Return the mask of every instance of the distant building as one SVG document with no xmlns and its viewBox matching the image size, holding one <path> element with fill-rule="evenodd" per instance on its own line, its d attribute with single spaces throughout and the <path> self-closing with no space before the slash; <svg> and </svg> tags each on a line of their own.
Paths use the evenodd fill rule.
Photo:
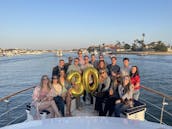
<svg viewBox="0 0 172 129">
<path fill-rule="evenodd" d="M 126 50 L 123 48 L 117 48 L 116 51 L 119 52 L 124 52 Z"/>
<path fill-rule="evenodd" d="M 167 50 L 168 52 L 172 52 L 172 46 L 168 46 Z"/>
</svg>

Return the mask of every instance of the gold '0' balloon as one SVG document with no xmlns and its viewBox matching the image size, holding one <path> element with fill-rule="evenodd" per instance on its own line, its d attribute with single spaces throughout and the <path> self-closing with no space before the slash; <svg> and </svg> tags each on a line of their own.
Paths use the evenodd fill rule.
<svg viewBox="0 0 172 129">
<path fill-rule="evenodd" d="M 91 93 L 95 91 L 98 87 L 98 72 L 95 68 L 91 67 L 89 67 L 84 71 L 83 75 L 83 79 L 82 77 L 84 87 L 87 92 L 91 92 Z M 92 85 L 90 85 L 90 80 L 92 83 Z"/>
<path fill-rule="evenodd" d="M 67 76 L 67 81 L 73 84 L 73 88 L 72 86 L 71 91 L 72 95 L 76 97 L 82 95 L 84 90 L 84 88 L 81 81 L 81 76 L 79 72 L 77 71 L 71 71 Z"/>
</svg>

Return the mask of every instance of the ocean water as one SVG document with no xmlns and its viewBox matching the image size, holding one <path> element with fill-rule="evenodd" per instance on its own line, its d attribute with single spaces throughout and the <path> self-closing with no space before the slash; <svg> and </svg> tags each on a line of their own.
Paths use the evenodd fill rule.
<svg viewBox="0 0 172 129">
<path fill-rule="evenodd" d="M 51 53 L 46 54 L 38 55 L 29 55 L 9 57 L 0 57 L 0 98 L 28 87 L 39 85 L 41 76 L 47 74 L 51 79 L 52 68 L 57 65 L 60 58 Z M 171 76 L 172 68 L 172 56 L 162 56 L 150 55 L 146 56 L 128 55 L 117 55 L 117 64 L 122 66 L 122 59 L 127 56 L 130 60 L 130 65 L 137 65 L 139 68 L 141 79 L 141 84 L 166 94 L 172 97 L 172 74 Z M 25 104 L 31 101 L 32 90 L 24 93 L 16 96 L 10 99 L 8 105 L 4 102 L 0 102 L 0 116 L 5 112 L 7 108 L 11 108 L 17 105 L 22 104 L 19 108 L 1 117 L 0 118 L 0 127 L 5 125 L 10 121 L 17 118 L 18 116 L 23 115 L 22 119 L 17 120 L 13 123 L 21 122 L 26 118 L 25 109 Z M 162 97 L 157 96 L 156 94 L 150 93 L 142 89 L 141 92 L 141 98 L 151 101 L 151 103 L 155 104 L 161 107 L 162 105 Z M 153 108 L 147 103 L 147 110 L 150 112 L 155 112 L 156 116 L 160 118 L 160 111 Z M 63 60 L 67 61 L 68 56 L 77 57 L 76 53 L 64 53 Z M 165 108 L 168 112 L 172 113 L 172 102 L 167 100 L 168 104 Z M 172 125 L 172 118 L 165 114 L 163 120 L 168 122 L 168 124 Z M 110 64 L 110 60 L 109 56 L 105 56 L 105 60 Z M 146 115 L 147 120 L 155 121 L 152 118 Z"/>
</svg>

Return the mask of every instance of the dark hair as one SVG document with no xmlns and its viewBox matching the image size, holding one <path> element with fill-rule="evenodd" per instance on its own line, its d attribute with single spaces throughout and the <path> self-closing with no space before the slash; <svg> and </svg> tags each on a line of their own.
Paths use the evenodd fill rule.
<svg viewBox="0 0 172 129">
<path fill-rule="evenodd" d="M 61 71 L 59 72 L 64 71 L 64 77 L 66 80 L 66 76 L 65 69 L 63 68 L 59 70 Z M 60 75 L 59 73 L 59 77 L 60 79 Z"/>
<path fill-rule="evenodd" d="M 53 78 L 56 77 L 57 77 L 57 80 L 59 80 L 59 76 L 57 75 L 53 75 L 51 79 L 51 84 L 53 84 Z"/>
<path fill-rule="evenodd" d="M 100 68 L 100 66 L 99 66 L 102 61 L 104 64 L 104 68 L 102 69 L 106 69 L 106 64 L 104 60 L 99 60 L 98 67 L 99 70 Z"/>
<path fill-rule="evenodd" d="M 132 66 L 130 72 L 130 77 L 134 77 L 138 75 L 139 77 L 139 70 L 137 66 Z M 132 72 L 132 68 L 135 67 L 136 67 L 136 71 L 133 75 Z"/>
<path fill-rule="evenodd" d="M 59 75 L 53 75 L 51 79 L 53 79 L 53 77 L 57 77 L 57 79 L 59 79 Z"/>
<path fill-rule="evenodd" d="M 114 55 L 113 57 L 112 55 L 111 60 L 114 58 L 116 61 L 117 59 Z"/>
<path fill-rule="evenodd" d="M 91 54 L 91 56 L 95 56 L 95 54 Z"/>
<path fill-rule="evenodd" d="M 76 59 L 79 60 L 79 58 L 77 57 L 73 59 L 76 60 Z"/>
<path fill-rule="evenodd" d="M 84 58 L 88 57 L 89 59 L 89 56 L 87 55 L 85 55 Z"/>
<path fill-rule="evenodd" d="M 129 62 L 129 58 L 125 58 L 127 57 L 123 58 L 123 61 L 128 60 Z"/>
<path fill-rule="evenodd" d="M 64 61 L 64 59 L 60 59 L 59 62 Z"/>
</svg>

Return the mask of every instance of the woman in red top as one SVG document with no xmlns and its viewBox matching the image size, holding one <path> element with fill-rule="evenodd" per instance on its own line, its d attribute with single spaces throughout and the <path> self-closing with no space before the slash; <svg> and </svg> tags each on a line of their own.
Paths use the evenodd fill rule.
<svg viewBox="0 0 172 129">
<path fill-rule="evenodd" d="M 137 66 L 132 66 L 130 73 L 131 82 L 134 87 L 134 91 L 133 98 L 136 100 L 138 100 L 140 93 L 140 80 L 139 71 Z"/>
</svg>

